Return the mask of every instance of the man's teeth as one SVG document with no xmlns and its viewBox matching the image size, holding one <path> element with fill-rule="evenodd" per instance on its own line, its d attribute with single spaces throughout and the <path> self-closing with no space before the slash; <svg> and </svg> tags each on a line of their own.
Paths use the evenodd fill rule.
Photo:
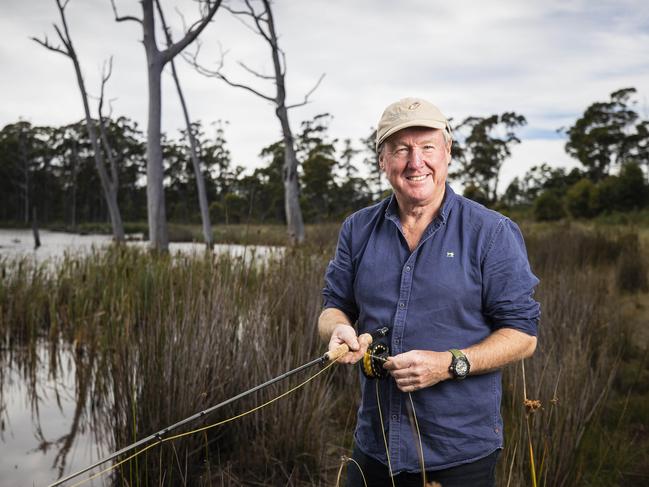
<svg viewBox="0 0 649 487">
<path fill-rule="evenodd" d="M 427 176 L 428 175 L 422 175 L 420 176 L 411 176 L 406 179 L 408 179 L 412 181 L 420 181 L 424 180 Z"/>
</svg>

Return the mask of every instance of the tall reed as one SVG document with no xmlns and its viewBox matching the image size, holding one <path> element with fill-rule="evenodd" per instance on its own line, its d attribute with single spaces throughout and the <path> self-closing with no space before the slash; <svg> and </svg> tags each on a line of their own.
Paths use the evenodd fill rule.
<svg viewBox="0 0 649 487">
<path fill-rule="evenodd" d="M 108 448 L 116 449 L 323 354 L 324 345 L 318 342 L 315 325 L 320 309 L 321 280 L 335 240 L 333 232 L 319 232 L 316 245 L 288 251 L 282 256 L 262 262 L 207 254 L 187 256 L 159 256 L 121 245 L 83 257 L 68 255 L 57 266 L 32 264 L 27 260 L 1 260 L 0 313 L 4 360 L 22 360 L 27 370 L 41 343 L 70 343 L 78 370 L 79 421 L 71 429 L 93 425 L 101 437 L 108 438 Z M 526 398 L 540 401 L 542 408 L 525 410 L 521 365 L 508 367 L 504 379 L 503 413 L 505 417 L 506 447 L 499 465 L 500 485 L 530 485 L 529 439 L 535 460 L 535 481 L 542 486 L 579 485 L 605 463 L 624 462 L 607 447 L 601 418 L 615 381 L 620 360 L 628 343 L 618 309 L 621 290 L 620 269 L 633 237 L 568 228 L 527 236 L 532 268 L 542 279 L 537 295 L 543 310 L 537 354 L 525 363 Z M 260 411 L 229 424 L 155 447 L 113 473 L 114 485 L 333 485 L 341 454 L 349 453 L 358 397 L 356 369 L 338 367 L 305 388 Z M 227 418 L 271 399 L 301 380 L 304 376 L 259 392 L 214 414 L 195 427 Z M 8 355 L 19 343 L 27 352 L 19 358 Z"/>
</svg>

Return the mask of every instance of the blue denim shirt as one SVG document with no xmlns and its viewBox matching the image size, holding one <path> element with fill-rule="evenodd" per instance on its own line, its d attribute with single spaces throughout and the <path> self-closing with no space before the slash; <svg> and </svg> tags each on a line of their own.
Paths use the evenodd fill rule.
<svg viewBox="0 0 649 487">
<path fill-rule="evenodd" d="M 411 252 L 404 237 L 394 196 L 351 215 L 343 223 L 335 256 L 328 266 L 325 277 L 324 307 L 341 309 L 357 326 L 359 335 L 386 325 L 390 331 L 387 339 L 391 356 L 414 349 L 439 351 L 468 347 L 482 340 L 499 328 L 513 328 L 535 336 L 541 308 L 532 296 L 538 280 L 531 272 L 522 235 L 516 224 L 502 215 L 454 193 L 447 184 L 444 200 L 438 215 L 425 231 L 416 249 Z M 447 380 L 411 394 L 421 434 L 426 470 L 437 470 L 477 460 L 503 446 L 502 419 L 500 413 L 501 391 L 501 371 L 471 376 L 461 381 Z M 407 394 L 399 391 L 392 377 L 379 381 L 380 404 L 393 473 L 421 471 L 418 444 Z M 382 436 L 374 381 L 361 376 L 362 399 L 358 414 L 355 436 L 356 444 L 365 454 L 387 464 L 384 441 Z"/>
</svg>

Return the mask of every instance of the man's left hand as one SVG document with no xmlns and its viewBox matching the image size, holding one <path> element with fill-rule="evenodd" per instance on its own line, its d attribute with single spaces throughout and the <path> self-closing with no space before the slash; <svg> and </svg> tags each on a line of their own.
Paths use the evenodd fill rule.
<svg viewBox="0 0 649 487">
<path fill-rule="evenodd" d="M 444 380 L 450 379 L 452 376 L 449 369 L 451 363 L 452 355 L 448 352 L 440 352 L 416 350 L 412 350 L 392 357 L 389 357 L 384 366 L 394 378 L 398 388 L 404 392 L 410 392 L 434 385 Z"/>
</svg>

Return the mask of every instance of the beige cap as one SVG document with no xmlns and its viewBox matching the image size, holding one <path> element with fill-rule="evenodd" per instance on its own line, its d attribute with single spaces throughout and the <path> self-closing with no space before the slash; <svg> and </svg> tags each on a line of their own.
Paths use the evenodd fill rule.
<svg viewBox="0 0 649 487">
<path fill-rule="evenodd" d="M 418 98 L 404 98 L 388 106 L 384 111 L 379 121 L 376 136 L 376 150 L 390 136 L 400 130 L 405 128 L 418 126 L 439 129 L 445 129 L 451 136 L 451 128 L 446 118 L 436 106 L 425 100 Z"/>
</svg>

